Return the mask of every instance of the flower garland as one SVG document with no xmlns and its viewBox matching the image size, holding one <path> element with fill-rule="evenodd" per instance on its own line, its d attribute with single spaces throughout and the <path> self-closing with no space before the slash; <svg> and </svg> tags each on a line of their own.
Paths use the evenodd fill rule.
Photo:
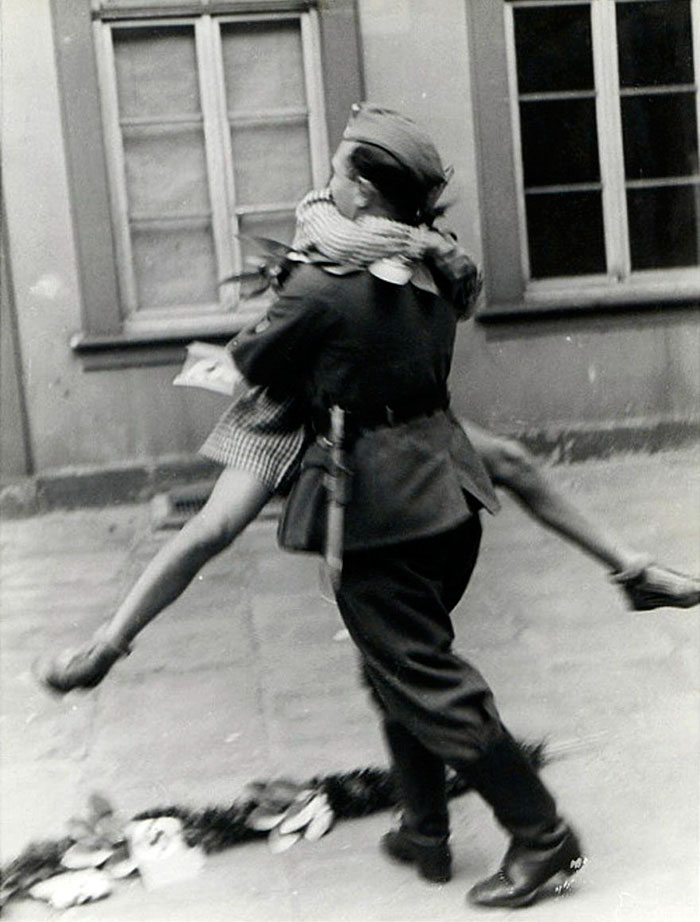
<svg viewBox="0 0 700 922">
<path fill-rule="evenodd" d="M 314 777 L 302 784 L 285 778 L 254 782 L 247 786 L 247 794 L 226 807 L 214 806 L 197 809 L 173 805 L 141 811 L 125 824 L 119 821 L 110 803 L 101 795 L 93 794 L 89 799 L 87 817 L 70 820 L 68 835 L 59 839 L 31 843 L 1 871 L 0 907 L 13 898 L 31 895 L 46 900 L 61 908 L 109 895 L 111 888 L 108 882 L 142 870 L 129 854 L 129 829 L 149 821 L 175 820 L 182 831 L 183 846 L 211 854 L 267 835 L 273 852 L 283 851 L 302 838 L 314 841 L 326 834 L 337 820 L 360 818 L 398 805 L 399 795 L 396 778 L 390 770 L 372 767 Z M 41 889 L 42 885 L 93 872 L 99 867 L 104 878 L 91 894 L 81 881 L 78 895 L 53 897 Z M 450 800 L 471 790 L 468 778 L 450 771 L 447 778 L 447 793 Z M 519 743 L 535 770 L 546 763 L 544 744 Z"/>
</svg>

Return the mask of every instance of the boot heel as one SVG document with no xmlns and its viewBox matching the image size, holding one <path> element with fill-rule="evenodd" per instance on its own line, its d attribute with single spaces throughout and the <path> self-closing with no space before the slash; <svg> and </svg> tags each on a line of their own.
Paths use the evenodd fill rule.
<svg viewBox="0 0 700 922">
<path fill-rule="evenodd" d="M 566 896 L 571 889 L 574 876 L 583 869 L 588 860 L 585 856 L 579 856 L 570 861 L 569 867 L 559 872 L 551 881 L 554 885 L 554 892 L 556 896 Z"/>
</svg>

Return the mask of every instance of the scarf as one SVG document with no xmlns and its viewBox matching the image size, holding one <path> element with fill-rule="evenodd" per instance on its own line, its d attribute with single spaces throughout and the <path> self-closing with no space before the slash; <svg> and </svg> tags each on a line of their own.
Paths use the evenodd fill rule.
<svg viewBox="0 0 700 922">
<path fill-rule="evenodd" d="M 303 253 L 315 252 L 334 261 L 365 266 L 387 259 L 397 261 L 409 268 L 423 259 L 436 233 L 424 225 L 416 227 L 383 217 L 366 215 L 353 220 L 346 218 L 337 210 L 328 189 L 310 191 L 296 208 L 296 231 L 292 246 L 295 251 Z"/>
</svg>

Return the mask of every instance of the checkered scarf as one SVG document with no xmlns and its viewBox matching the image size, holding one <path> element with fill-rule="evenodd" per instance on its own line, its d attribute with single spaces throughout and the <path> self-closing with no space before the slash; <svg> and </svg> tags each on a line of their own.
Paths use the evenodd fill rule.
<svg viewBox="0 0 700 922">
<path fill-rule="evenodd" d="M 366 215 L 353 220 L 344 217 L 337 209 L 331 196 L 328 188 L 309 192 L 299 204 L 296 210 L 296 230 L 292 249 L 302 252 L 314 251 L 329 259 L 361 265 L 368 265 L 379 260 L 393 257 L 410 264 L 422 259 L 429 245 L 431 231 L 425 226 L 414 227 L 388 218 Z"/>
</svg>

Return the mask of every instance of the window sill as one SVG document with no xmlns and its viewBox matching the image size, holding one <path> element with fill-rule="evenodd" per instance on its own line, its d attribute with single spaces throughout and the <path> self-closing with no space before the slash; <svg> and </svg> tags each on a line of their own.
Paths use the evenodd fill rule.
<svg viewBox="0 0 700 922">
<path fill-rule="evenodd" d="M 477 311 L 474 319 L 487 324 L 527 318 L 593 314 L 629 313 L 634 312 L 642 313 L 663 308 L 696 309 L 700 304 L 700 286 L 692 285 L 679 292 L 677 286 L 670 290 L 668 286 L 637 288 L 629 286 L 615 290 L 608 287 L 556 290 L 528 292 L 518 301 L 503 303 L 492 303 Z"/>
<path fill-rule="evenodd" d="M 184 361 L 185 347 L 196 338 L 221 345 L 227 342 L 258 314 L 245 312 L 226 317 L 224 321 L 178 326 L 172 323 L 168 326 L 135 328 L 128 328 L 118 333 L 108 334 L 81 332 L 74 334 L 70 341 L 70 347 L 81 360 L 84 370 L 89 371 L 119 368 L 176 365 Z"/>
</svg>

